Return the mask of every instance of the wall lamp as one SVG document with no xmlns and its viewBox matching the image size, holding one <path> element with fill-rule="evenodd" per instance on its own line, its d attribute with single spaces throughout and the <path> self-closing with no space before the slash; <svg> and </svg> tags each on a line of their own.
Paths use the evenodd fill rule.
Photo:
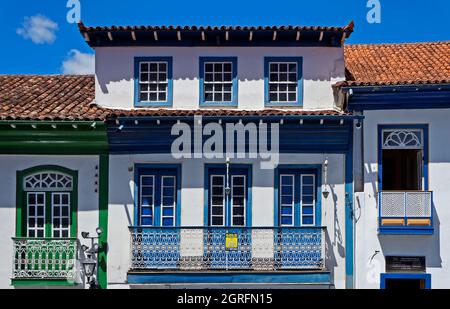
<svg viewBox="0 0 450 309">
<path fill-rule="evenodd" d="M 85 258 L 81 261 L 86 279 L 86 283 L 89 284 L 89 289 L 99 289 L 98 282 L 98 257 L 99 247 L 98 241 L 99 237 L 103 232 L 101 228 L 96 228 L 97 236 L 89 236 L 89 232 L 81 232 L 81 236 L 85 239 L 91 239 L 91 246 L 82 245 L 81 249 L 85 254 Z"/>
</svg>

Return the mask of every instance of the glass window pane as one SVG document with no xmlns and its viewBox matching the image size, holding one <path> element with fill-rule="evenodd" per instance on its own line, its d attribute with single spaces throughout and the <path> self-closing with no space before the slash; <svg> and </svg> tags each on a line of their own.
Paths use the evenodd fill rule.
<svg viewBox="0 0 450 309">
<path fill-rule="evenodd" d="M 232 70 L 232 64 L 230 63 L 225 63 L 224 66 L 224 72 L 231 72 Z"/>
<path fill-rule="evenodd" d="M 141 64 L 141 72 L 147 72 L 149 69 L 149 64 L 145 62 L 144 62 L 142 63 Z"/>
<path fill-rule="evenodd" d="M 289 205 L 293 204 L 293 196 L 291 195 L 282 195 L 281 200 L 281 204 L 288 205 Z"/>
<path fill-rule="evenodd" d="M 172 207 L 164 207 L 163 210 L 163 216 L 174 216 L 174 208 Z"/>
<path fill-rule="evenodd" d="M 303 206 L 302 209 L 302 214 L 305 215 L 312 215 L 313 213 L 313 208 L 314 210 L 313 206 Z"/>
<path fill-rule="evenodd" d="M 174 226 L 174 219 L 172 218 L 163 218 L 162 222 L 163 224 L 163 226 Z"/>
<path fill-rule="evenodd" d="M 281 219 L 281 224 L 284 225 L 292 225 L 292 217 L 290 216 L 282 216 Z"/>
<path fill-rule="evenodd" d="M 150 64 L 150 71 L 155 72 L 157 71 L 158 67 L 157 63 L 153 62 Z"/>
<path fill-rule="evenodd" d="M 302 219 L 302 224 L 306 225 L 310 225 L 314 224 L 313 220 L 313 216 L 303 216 Z"/>
<path fill-rule="evenodd" d="M 141 212 L 142 215 L 145 216 L 151 216 L 152 214 L 152 208 L 150 207 L 142 207 Z"/>
<path fill-rule="evenodd" d="M 306 194 L 310 195 L 314 194 L 314 190 L 313 186 L 303 186 L 302 189 L 302 194 Z"/>
<path fill-rule="evenodd" d="M 142 225 L 151 226 L 153 225 L 153 219 L 150 217 L 143 217 L 141 221 L 142 221 Z"/>
<path fill-rule="evenodd" d="M 223 208 L 221 207 L 212 207 L 212 215 L 219 215 L 219 216 L 223 215 Z"/>
<path fill-rule="evenodd" d="M 223 218 L 221 217 L 217 217 L 213 216 L 212 219 L 212 225 L 215 226 L 219 226 L 223 225 Z"/>
<path fill-rule="evenodd" d="M 281 207 L 281 214 L 284 215 L 291 215 L 293 210 L 293 207 L 289 206 L 285 206 Z"/>
<path fill-rule="evenodd" d="M 166 93 L 161 92 L 159 93 L 159 97 L 158 101 L 159 101 L 163 102 L 167 100 Z"/>
<path fill-rule="evenodd" d="M 238 226 L 243 226 L 244 224 L 244 218 L 242 217 L 233 217 L 233 225 Z"/>
<path fill-rule="evenodd" d="M 206 63 L 205 66 L 205 72 L 212 72 L 213 70 L 213 64 L 211 63 Z"/>
</svg>

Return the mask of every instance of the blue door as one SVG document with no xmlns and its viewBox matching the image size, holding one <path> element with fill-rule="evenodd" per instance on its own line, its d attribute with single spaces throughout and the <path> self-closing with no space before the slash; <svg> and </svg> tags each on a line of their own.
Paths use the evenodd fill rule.
<svg viewBox="0 0 450 309">
<path fill-rule="evenodd" d="M 236 167 L 232 166 L 227 173 L 226 167 L 220 167 L 208 168 L 206 175 L 207 179 L 208 199 L 207 220 L 208 226 L 207 230 L 204 234 L 205 250 L 204 257 L 207 262 L 209 267 L 215 269 L 249 269 L 251 262 L 251 230 L 247 228 L 251 225 L 251 210 L 249 200 L 250 176 L 250 172 L 249 168 Z M 237 238 L 237 248 L 227 248 L 226 243 L 227 236 Z"/>
<path fill-rule="evenodd" d="M 179 207 L 178 202 L 180 187 L 177 168 L 137 168 L 137 206 L 136 210 L 137 216 L 137 224 L 139 228 L 141 238 L 139 241 L 142 245 L 153 249 L 141 251 L 145 256 L 139 257 L 146 264 L 144 268 L 177 268 L 180 254 L 180 233 L 177 227 L 179 224 Z"/>
<path fill-rule="evenodd" d="M 318 169 L 303 169 L 281 168 L 277 172 L 278 177 L 277 181 L 278 193 L 278 230 L 275 236 L 276 249 L 274 258 L 276 267 L 281 269 L 310 268 L 321 265 L 321 230 L 317 228 L 321 225 L 320 220 L 320 197 L 318 190 L 319 186 Z"/>
</svg>

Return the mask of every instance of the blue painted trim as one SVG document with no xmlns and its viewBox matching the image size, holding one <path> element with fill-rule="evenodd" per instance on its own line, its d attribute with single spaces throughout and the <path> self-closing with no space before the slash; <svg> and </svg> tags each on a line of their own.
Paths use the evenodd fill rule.
<svg viewBox="0 0 450 309">
<path fill-rule="evenodd" d="M 246 169 L 247 183 L 247 199 L 246 212 L 245 227 L 251 227 L 252 225 L 252 166 L 251 164 L 230 164 L 230 175 L 233 175 L 235 169 Z M 209 226 L 209 190 L 210 174 L 212 169 L 226 169 L 226 164 L 205 164 L 204 173 L 204 227 Z M 225 227 L 231 227 L 231 221 L 228 206 L 226 210 L 227 217 L 225 220 Z"/>
<path fill-rule="evenodd" d="M 429 162 L 429 124 L 379 124 L 378 127 L 378 191 L 381 192 L 382 190 L 382 138 L 382 130 L 389 129 L 419 129 L 423 130 L 424 146 L 423 152 L 424 168 L 423 172 L 424 180 L 424 191 L 429 191 L 429 172 L 428 168 Z"/>
<path fill-rule="evenodd" d="M 325 116 L 312 119 L 304 120 L 303 125 L 299 125 L 299 118 L 292 118 L 292 121 L 285 119 L 283 125 L 279 127 L 280 131 L 280 153 L 345 153 L 348 148 L 348 144 L 351 137 L 348 133 L 353 121 L 345 121 L 341 126 L 338 119 L 333 120 Z M 171 131 L 173 124 L 179 119 L 175 118 L 158 117 L 160 118 L 147 118 L 142 119 L 136 118 L 120 118 L 118 122 L 114 121 L 108 121 L 108 135 L 110 150 L 110 154 L 147 153 L 171 153 L 172 142 L 178 137 L 171 135 Z M 263 120 L 269 120 L 265 117 L 254 118 L 248 117 L 234 118 L 232 120 L 227 117 L 218 117 L 213 120 L 222 119 L 222 126 L 225 127 L 227 122 L 233 122 L 231 121 L 242 119 L 243 123 L 247 123 L 251 119 L 256 121 Z M 192 129 L 194 125 L 194 117 L 188 117 L 179 120 L 188 124 Z M 324 119 L 324 124 L 320 125 L 319 119 Z M 213 117 L 207 119 L 203 118 L 205 124 Z M 137 126 L 135 120 L 139 120 Z M 248 139 L 247 140 L 246 147 L 248 147 Z M 157 119 L 161 122 L 157 124 Z M 202 139 L 206 140 L 207 136 Z"/>
<path fill-rule="evenodd" d="M 382 173 L 383 169 L 382 164 L 382 138 L 383 140 L 382 131 L 385 129 L 421 129 L 423 132 L 423 141 L 424 145 L 423 152 L 423 163 L 424 191 L 429 191 L 429 128 L 428 124 L 383 124 L 378 126 L 378 176 L 377 174 L 378 182 L 378 188 L 379 196 L 382 191 Z M 431 227 L 399 226 L 381 226 L 381 199 L 378 195 L 378 226 L 379 226 L 378 230 L 380 234 L 415 234 L 428 235 L 434 233 L 434 228 L 433 209 L 430 218 L 431 222 Z M 433 192 L 431 196 L 433 202 Z"/>
<path fill-rule="evenodd" d="M 288 173 L 295 174 L 306 174 L 311 171 L 316 174 L 316 196 L 315 219 L 315 227 L 319 227 L 322 226 L 322 170 L 322 165 L 318 164 L 279 164 L 275 170 L 274 175 L 274 227 L 280 227 L 279 216 L 280 209 L 279 202 L 279 178 L 280 174 Z M 300 215 L 294 217 L 295 226 L 300 226 Z"/>
<path fill-rule="evenodd" d="M 379 234 L 401 235 L 433 235 L 434 233 L 434 227 L 415 227 L 401 226 L 397 227 L 393 226 L 388 226 L 390 227 L 379 227 L 378 232 L 379 230 Z"/>
<path fill-rule="evenodd" d="M 199 103 L 201 107 L 216 106 L 231 106 L 238 107 L 238 80 L 237 76 L 238 72 L 238 57 L 199 57 Z M 206 102 L 203 100 L 204 96 L 204 66 L 205 62 L 232 62 L 232 77 L 233 81 L 232 90 L 232 102 Z"/>
<path fill-rule="evenodd" d="M 347 92 L 351 89 L 353 94 L 348 97 L 348 109 L 351 111 L 376 110 L 405 109 L 423 109 L 450 108 L 450 84 L 434 84 L 432 85 L 407 85 L 385 86 L 366 86 L 342 87 L 343 91 Z"/>
<path fill-rule="evenodd" d="M 173 104 L 173 57 L 135 57 L 134 60 L 134 107 L 171 107 Z M 146 61 L 164 61 L 168 63 L 168 74 L 167 76 L 168 80 L 167 101 L 163 102 L 143 102 L 139 101 L 139 81 L 140 63 Z"/>
<path fill-rule="evenodd" d="M 345 263 L 346 281 L 345 279 L 347 289 L 354 289 L 354 224 L 353 201 L 354 196 L 353 187 L 353 126 L 349 133 L 351 138 L 349 138 L 349 149 L 345 156 Z"/>
<path fill-rule="evenodd" d="M 176 170 L 176 178 L 177 196 L 177 200 L 175 214 L 175 227 L 179 227 L 181 224 L 181 190 L 182 186 L 181 169 L 181 164 L 146 164 L 136 163 L 134 166 L 134 226 L 140 227 L 139 220 L 139 186 L 140 178 L 139 180 L 140 170 L 145 169 L 153 169 L 157 170 L 166 169 L 171 169 Z M 154 218 L 154 227 L 155 223 L 156 214 L 153 214 Z"/>
<path fill-rule="evenodd" d="M 425 280 L 425 289 L 431 289 L 431 274 L 425 274 L 405 273 L 381 273 L 380 276 L 380 288 L 385 290 L 386 286 L 386 279 L 421 279 Z"/>
<path fill-rule="evenodd" d="M 130 284 L 166 283 L 269 283 L 286 283 L 309 284 L 331 284 L 331 277 L 329 272 L 274 272 L 260 273 L 250 272 L 246 273 L 240 272 L 230 272 L 182 272 L 174 273 L 162 272 L 140 273 L 128 273 L 127 278 L 127 282 Z"/>
<path fill-rule="evenodd" d="M 266 107 L 283 107 L 294 106 L 296 107 L 303 106 L 303 57 L 264 57 L 264 100 Z M 270 102 L 269 93 L 269 66 L 270 62 L 297 62 L 297 72 L 298 84 L 297 92 L 298 90 L 297 97 L 297 101 L 288 103 L 284 102 Z"/>
</svg>

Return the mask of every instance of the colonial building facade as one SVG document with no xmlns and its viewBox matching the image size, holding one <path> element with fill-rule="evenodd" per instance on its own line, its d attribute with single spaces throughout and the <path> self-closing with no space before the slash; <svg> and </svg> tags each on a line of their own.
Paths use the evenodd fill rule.
<svg viewBox="0 0 450 309">
<path fill-rule="evenodd" d="M 89 27 L 78 25 L 84 40 L 96 51 L 96 76 L 1 76 L 0 166 L 4 180 L 0 199 L 1 233 L 0 283 L 2 287 L 86 287 L 89 258 L 98 259 L 95 278 L 101 288 L 206 287 L 384 288 L 406 283 L 423 287 L 446 287 L 444 265 L 449 258 L 444 246 L 446 220 L 444 177 L 446 151 L 441 149 L 445 135 L 445 115 L 448 111 L 450 70 L 444 59 L 450 54 L 449 43 L 408 45 L 394 56 L 386 45 L 344 46 L 353 29 L 352 23 L 345 27 Z M 395 75 L 385 77 L 408 56 L 410 65 L 423 66 L 418 70 L 397 70 Z M 98 227 L 100 232 L 95 254 L 85 246 Z M 393 59 L 381 65 L 378 56 Z"/>
</svg>

